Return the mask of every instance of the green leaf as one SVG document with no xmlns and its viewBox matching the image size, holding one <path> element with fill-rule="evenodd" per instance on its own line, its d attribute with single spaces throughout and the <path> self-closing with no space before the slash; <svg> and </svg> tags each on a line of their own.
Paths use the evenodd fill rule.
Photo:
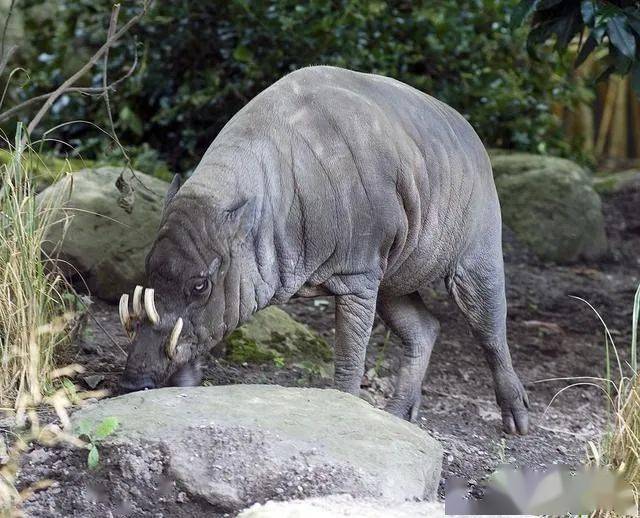
<svg viewBox="0 0 640 518">
<path fill-rule="evenodd" d="M 238 61 L 248 63 L 253 60 L 253 55 L 247 47 L 241 45 L 236 47 L 233 53 L 233 58 Z"/>
<path fill-rule="evenodd" d="M 96 446 L 92 444 L 88 454 L 87 460 L 87 464 L 90 469 L 94 469 L 98 466 L 99 462 L 100 459 L 98 450 Z"/>
<path fill-rule="evenodd" d="M 594 19 L 595 15 L 595 5 L 594 0 L 584 0 L 581 5 L 581 12 L 583 20 L 586 25 L 590 25 Z"/>
<path fill-rule="evenodd" d="M 107 437 L 115 432 L 119 425 L 118 419 L 114 417 L 107 417 L 96 427 L 95 432 L 95 439 L 101 440 Z"/>
<path fill-rule="evenodd" d="M 640 36 L 640 19 L 629 17 L 628 19 L 627 17 L 627 22 L 633 31 L 639 36 Z"/>
<path fill-rule="evenodd" d="M 81 436 L 90 437 L 91 425 L 88 420 L 85 419 L 79 423 L 77 427 L 77 431 L 78 437 L 83 437 Z"/>
<path fill-rule="evenodd" d="M 519 27 L 523 23 L 525 19 L 529 17 L 532 12 L 536 9 L 537 0 L 522 0 L 518 5 L 514 7 L 513 12 L 511 16 L 511 27 Z"/>
<path fill-rule="evenodd" d="M 562 50 L 566 49 L 568 45 L 575 35 L 579 33 L 582 29 L 582 25 L 580 21 L 580 17 L 578 13 L 574 11 L 564 23 L 564 27 L 557 31 L 557 48 Z"/>
<path fill-rule="evenodd" d="M 143 127 L 141 119 L 126 105 L 120 110 L 119 116 L 121 125 L 126 128 L 132 131 L 135 135 L 140 136 L 143 132 Z"/>
<path fill-rule="evenodd" d="M 606 26 L 603 24 L 597 24 L 593 29 L 591 33 L 591 34 L 594 38 L 598 44 L 601 44 L 603 40 L 604 36 L 606 32 Z"/>
<path fill-rule="evenodd" d="M 626 57 L 630 59 L 634 58 L 636 50 L 636 43 L 634 35 L 629 30 L 626 25 L 626 20 L 624 16 L 620 15 L 616 15 L 609 20 L 607 24 L 608 34 L 612 44 Z"/>
<path fill-rule="evenodd" d="M 581 47 L 579 52 L 574 63 L 575 68 L 579 67 L 587 58 L 593 51 L 597 47 L 597 43 L 593 35 L 590 35 Z"/>
<path fill-rule="evenodd" d="M 537 9 L 540 10 L 545 10 L 553 8 L 564 1 L 565 0 L 540 0 L 537 4 Z"/>
</svg>

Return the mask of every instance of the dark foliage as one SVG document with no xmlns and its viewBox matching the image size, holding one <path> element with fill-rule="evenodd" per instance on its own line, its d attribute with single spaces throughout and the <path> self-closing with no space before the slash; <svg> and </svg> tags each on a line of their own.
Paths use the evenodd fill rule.
<svg viewBox="0 0 640 518">
<path fill-rule="evenodd" d="M 464 113 L 488 145 L 542 152 L 570 153 L 572 147 L 563 140 L 560 124 L 550 109 L 553 102 L 569 106 L 587 91 L 571 85 L 566 68 L 554 53 L 547 53 L 534 63 L 525 51 L 526 29 L 512 29 L 512 14 L 519 0 L 443 0 L 436 2 L 353 0 L 312 0 L 306 3 L 290 0 L 187 0 L 156 3 L 134 35 L 110 52 L 109 79 L 116 79 L 129 68 L 136 48 L 140 69 L 111 95 L 119 137 L 131 147 L 134 157 L 141 149 L 148 162 L 156 152 L 176 170 L 191 169 L 226 121 L 257 93 L 291 70 L 313 64 L 329 64 L 396 77 L 447 102 Z M 52 89 L 104 40 L 111 4 L 92 0 L 24 1 L 25 32 L 29 35 L 30 47 L 21 53 L 23 62 L 30 70 L 29 80 L 13 97 L 24 98 Z M 107 128 L 104 103 L 94 98 L 68 95 L 59 100 L 52 111 L 50 125 L 67 120 L 89 120 Z M 89 125 L 76 124 L 59 129 L 59 136 L 75 145 L 87 158 L 115 151 L 105 137 Z M 133 1 L 122 4 L 121 18 L 127 19 L 138 7 Z M 96 67 L 86 86 L 102 85 L 101 67 Z"/>
<path fill-rule="evenodd" d="M 606 49 L 601 73 L 599 79 L 603 79 L 614 73 L 625 75 L 631 73 L 634 90 L 640 95 L 640 3 L 636 0 L 523 0 L 519 6 L 513 21 L 518 24 L 531 15 L 531 31 L 528 37 L 529 48 L 534 54 L 539 45 L 551 38 L 555 38 L 557 49 L 563 53 L 574 38 L 580 36 L 580 43 L 575 65 L 579 66 L 598 48 Z"/>
</svg>

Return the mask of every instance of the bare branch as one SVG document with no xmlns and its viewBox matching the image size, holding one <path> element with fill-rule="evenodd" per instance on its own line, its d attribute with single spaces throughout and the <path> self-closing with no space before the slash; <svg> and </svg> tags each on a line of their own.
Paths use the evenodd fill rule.
<svg viewBox="0 0 640 518">
<path fill-rule="evenodd" d="M 10 118 L 19 112 L 40 101 L 47 99 L 54 92 L 49 92 L 31 98 L 5 111 L 0 113 L 0 123 Z M 102 87 L 69 87 L 65 93 L 78 93 L 88 95 L 103 95 L 105 90 L 103 85 Z M 134 54 L 134 61 L 127 72 L 107 87 L 109 91 L 115 91 L 117 86 L 118 85 L 131 76 L 136 69 L 138 64 L 138 55 L 136 50 Z"/>
<path fill-rule="evenodd" d="M 115 43 L 128 31 L 140 21 L 142 17 L 146 14 L 149 4 L 149 0 L 144 0 L 141 12 L 134 16 L 120 29 L 114 32 L 84 66 L 66 80 L 55 90 L 48 97 L 44 104 L 36 114 L 27 127 L 27 134 L 24 138 L 28 138 L 33 132 L 58 98 L 62 95 L 81 77 L 96 64 Z"/>
<path fill-rule="evenodd" d="M 115 130 L 115 126 L 112 114 L 108 92 L 107 78 L 108 74 L 108 62 L 109 50 L 107 49 L 104 55 L 103 66 L 103 84 L 104 94 L 103 92 L 108 117 L 111 128 L 113 138 L 116 143 L 121 149 L 124 152 L 124 150 L 118 138 Z M 119 4 L 115 4 L 112 13 L 108 33 L 108 38 L 112 37 L 116 29 L 120 6 Z M 128 157 L 126 153 L 124 155 L 128 162 Z"/>
<path fill-rule="evenodd" d="M 5 46 L 6 36 L 9 24 L 14 10 L 15 0 L 11 0 L 11 1 L 5 22 L 3 28 L 1 40 L 0 45 L 0 58 L 4 56 L 4 52 Z M 2 72 L 2 67 L 0 67 L 0 76 Z"/>
<path fill-rule="evenodd" d="M 0 77 L 1 77 L 9 61 L 15 52 L 17 51 L 18 47 L 17 45 L 12 45 L 8 50 L 5 56 L 1 58 L 0 62 Z M 0 54 L 0 58 L 3 55 L 1 54 Z"/>
<path fill-rule="evenodd" d="M 40 101 L 47 99 L 51 94 L 51 92 L 39 95 L 31 98 L 9 109 L 4 112 L 0 113 L 0 122 L 3 122 L 22 110 Z M 91 95 L 102 94 L 104 90 L 102 87 L 71 87 L 67 89 L 66 93 L 81 93 Z"/>
</svg>

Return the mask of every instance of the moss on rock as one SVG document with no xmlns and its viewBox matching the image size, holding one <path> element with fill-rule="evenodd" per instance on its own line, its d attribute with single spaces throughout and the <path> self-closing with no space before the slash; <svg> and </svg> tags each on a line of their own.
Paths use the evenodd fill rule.
<svg viewBox="0 0 640 518">
<path fill-rule="evenodd" d="M 226 340 L 226 355 L 229 360 L 238 363 L 266 364 L 273 363 L 279 366 L 295 366 L 312 373 L 327 377 L 331 376 L 332 349 L 321 337 L 306 326 L 298 322 L 285 312 L 279 308 L 271 306 L 255 314 L 251 320 L 233 332 Z"/>
<path fill-rule="evenodd" d="M 24 160 L 23 167 L 32 174 L 36 182 L 38 190 L 44 189 L 46 187 L 61 178 L 67 173 L 71 173 L 86 168 L 92 168 L 96 162 L 75 158 L 65 159 L 48 155 L 24 154 Z M 0 165 L 5 165 L 11 162 L 13 156 L 8 150 L 0 149 Z"/>
<path fill-rule="evenodd" d="M 640 170 L 635 169 L 594 177 L 594 189 L 599 193 L 603 195 L 615 194 L 622 191 L 631 190 L 640 190 Z"/>
<path fill-rule="evenodd" d="M 494 175 L 495 179 L 505 175 L 511 176 L 529 172 L 533 170 L 543 170 L 567 175 L 577 180 L 584 179 L 588 177 L 587 173 L 577 164 L 569 160 L 562 158 L 550 156 L 516 152 L 508 153 L 500 153 L 493 150 L 490 155 Z"/>
</svg>

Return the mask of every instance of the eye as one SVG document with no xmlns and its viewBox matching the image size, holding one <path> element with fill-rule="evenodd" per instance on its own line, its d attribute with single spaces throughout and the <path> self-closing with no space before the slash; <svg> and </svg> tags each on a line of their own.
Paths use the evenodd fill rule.
<svg viewBox="0 0 640 518">
<path fill-rule="evenodd" d="M 209 280 L 206 278 L 202 278 L 198 280 L 197 280 L 193 286 L 191 291 L 195 294 L 199 295 L 204 293 L 208 290 L 209 286 Z"/>
</svg>

